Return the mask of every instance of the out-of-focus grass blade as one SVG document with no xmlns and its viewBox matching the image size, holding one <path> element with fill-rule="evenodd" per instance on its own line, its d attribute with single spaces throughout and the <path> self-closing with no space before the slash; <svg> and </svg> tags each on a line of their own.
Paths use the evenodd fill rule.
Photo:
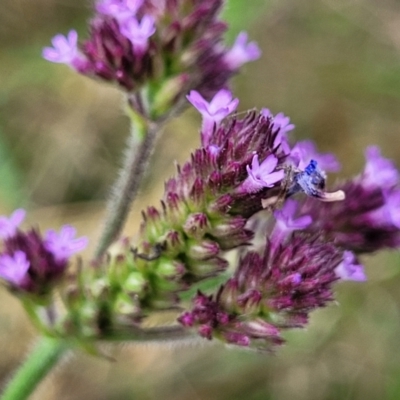
<svg viewBox="0 0 400 400">
<path fill-rule="evenodd" d="M 4 136 L 0 126 L 0 202 L 12 207 L 21 206 L 22 191 L 21 189 L 21 178 L 19 172 L 7 145 L 4 140 Z"/>
<path fill-rule="evenodd" d="M 223 13 L 223 19 L 229 23 L 229 29 L 227 33 L 227 38 L 231 40 L 241 31 L 247 29 L 251 24 L 254 21 L 262 15 L 270 3 L 270 0 L 253 0 L 249 1 L 241 0 L 227 0 Z"/>
</svg>

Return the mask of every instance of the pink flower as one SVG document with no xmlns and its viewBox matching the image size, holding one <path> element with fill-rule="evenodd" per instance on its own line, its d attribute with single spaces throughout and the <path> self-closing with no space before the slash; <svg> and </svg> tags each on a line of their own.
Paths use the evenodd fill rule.
<svg viewBox="0 0 400 400">
<path fill-rule="evenodd" d="M 17 229 L 24 219 L 26 214 L 25 210 L 21 209 L 18 209 L 13 212 L 9 218 L 8 218 L 4 216 L 0 216 L 0 238 L 5 239 L 10 238 L 8 237 L 14 236 L 17 231 Z"/>
<path fill-rule="evenodd" d="M 335 272 L 338 277 L 343 280 L 350 280 L 362 282 L 367 280 L 364 270 L 364 266 L 358 263 L 356 257 L 353 252 L 349 251 L 345 251 L 343 257 L 343 261 L 336 267 Z"/>
<path fill-rule="evenodd" d="M 236 97 L 234 100 L 232 94 L 229 90 L 220 89 L 209 103 L 201 96 L 199 92 L 192 90 L 187 97 L 190 103 L 199 111 L 203 118 L 202 129 L 202 142 L 203 146 L 210 145 L 209 140 L 213 130 L 214 126 L 219 124 L 224 118 L 230 114 L 237 108 L 239 101 Z"/>
<path fill-rule="evenodd" d="M 42 54 L 43 58 L 51 62 L 59 63 L 63 63 L 72 66 L 74 66 L 77 61 L 79 61 L 79 53 L 77 45 L 78 43 L 78 36 L 76 30 L 71 30 L 68 34 L 68 36 L 66 36 L 59 34 L 53 37 L 52 42 L 53 47 L 44 47 Z"/>
<path fill-rule="evenodd" d="M 140 22 L 134 17 L 127 19 L 121 27 L 121 33 L 130 40 L 132 44 L 134 49 L 136 53 L 143 54 L 147 50 L 148 44 L 148 39 L 155 33 L 156 29 L 154 25 L 155 21 L 153 17 L 148 15 L 144 15 Z"/>
<path fill-rule="evenodd" d="M 119 21 L 123 21 L 131 17 L 135 16 L 137 11 L 141 6 L 143 4 L 143 0 L 123 0 L 125 1 L 117 0 L 103 0 L 96 3 L 96 8 L 97 12 L 105 15 L 109 15 L 113 17 Z"/>
<path fill-rule="evenodd" d="M 0 277 L 9 282 L 15 285 L 19 285 L 25 277 L 30 265 L 29 261 L 27 259 L 26 255 L 23 251 L 17 250 L 12 256 L 5 254 L 0 256 Z"/>
<path fill-rule="evenodd" d="M 76 234 L 76 229 L 68 225 L 64 225 L 61 229 L 60 233 L 55 232 L 54 230 L 47 231 L 46 236 L 44 241 L 46 249 L 52 253 L 58 261 L 67 260 L 71 256 L 76 253 L 82 250 L 86 247 L 88 243 L 88 239 L 86 237 L 74 238 Z"/>
<path fill-rule="evenodd" d="M 274 171 L 278 163 L 278 159 L 273 155 L 269 155 L 260 165 L 259 163 L 257 153 L 253 157 L 251 167 L 248 164 L 246 168 L 248 173 L 247 178 L 239 188 L 240 192 L 254 193 L 259 191 L 266 187 L 271 187 L 277 182 L 283 179 L 285 172 L 282 170 Z"/>
<path fill-rule="evenodd" d="M 229 67 L 233 70 L 240 68 L 244 64 L 250 61 L 253 61 L 257 59 L 261 56 L 261 51 L 258 46 L 255 42 L 247 42 L 248 38 L 248 34 L 245 32 L 240 32 L 236 39 L 234 44 L 230 50 L 225 56 L 225 60 Z"/>
</svg>

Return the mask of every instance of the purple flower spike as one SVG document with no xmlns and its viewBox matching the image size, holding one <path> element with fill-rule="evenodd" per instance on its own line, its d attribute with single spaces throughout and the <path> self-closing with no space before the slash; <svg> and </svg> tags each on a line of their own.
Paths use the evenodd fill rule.
<svg viewBox="0 0 400 400">
<path fill-rule="evenodd" d="M 271 241 L 276 248 L 291 232 L 297 230 L 301 230 L 306 228 L 312 223 L 312 219 L 310 215 L 305 215 L 295 218 L 295 216 L 298 206 L 298 202 L 294 200 L 288 199 L 285 203 L 281 210 L 274 211 L 274 216 L 276 219 L 276 224 L 271 235 Z"/>
<path fill-rule="evenodd" d="M 26 214 L 25 210 L 21 209 L 18 209 L 13 212 L 9 218 L 8 218 L 4 216 L 0 216 L 0 238 L 5 239 L 10 238 L 8 237 L 14 236 L 17 231 L 17 229 L 24 219 Z"/>
<path fill-rule="evenodd" d="M 234 100 L 232 94 L 229 90 L 220 89 L 209 103 L 201 96 L 199 92 L 192 90 L 187 97 L 189 101 L 201 114 L 203 118 L 202 131 L 202 142 L 203 146 L 210 145 L 209 140 L 215 124 L 219 124 L 224 118 L 230 114 L 237 108 L 239 101 L 236 97 Z"/>
<path fill-rule="evenodd" d="M 76 234 L 76 230 L 72 226 L 66 225 L 61 228 L 60 234 L 52 230 L 47 231 L 44 243 L 47 250 L 51 252 L 55 257 L 59 261 L 64 261 L 74 254 L 82 250 L 86 247 L 88 243 L 88 239 L 86 237 L 74 238 Z"/>
<path fill-rule="evenodd" d="M 364 185 L 368 186 L 369 185 L 374 187 L 379 186 L 388 188 L 394 186 L 398 183 L 399 179 L 399 175 L 397 170 L 394 165 L 393 162 L 381 156 L 379 148 L 376 146 L 371 146 L 366 149 L 365 155 L 366 159 L 366 164 L 363 175 L 363 179 Z"/>
<path fill-rule="evenodd" d="M 26 254 L 22 251 L 17 251 L 11 256 L 7 254 L 0 256 L 0 277 L 9 282 L 15 285 L 19 285 L 25 277 L 30 265 L 29 261 L 27 259 Z"/>
<path fill-rule="evenodd" d="M 119 0 L 102 0 L 96 4 L 96 8 L 97 12 L 105 15 L 109 15 L 113 17 L 119 21 L 123 21 L 131 17 L 135 16 L 137 11 L 142 5 L 144 0 L 127 0 L 123 1 Z"/>
<path fill-rule="evenodd" d="M 241 32 L 237 37 L 234 44 L 230 50 L 225 56 L 225 60 L 229 67 L 233 70 L 240 68 L 244 64 L 250 61 L 253 61 L 261 57 L 261 51 L 256 43 L 252 42 L 248 43 L 248 34 L 245 32 Z"/>
<path fill-rule="evenodd" d="M 249 176 L 248 177 L 239 188 L 240 192 L 245 193 L 254 193 L 259 191 L 267 187 L 272 187 L 276 183 L 282 180 L 285 174 L 283 170 L 274 171 L 278 163 L 278 159 L 273 154 L 269 155 L 260 165 L 259 163 L 257 153 L 253 157 L 251 167 L 248 164 L 246 168 Z"/>
<path fill-rule="evenodd" d="M 340 170 L 340 164 L 334 155 L 330 153 L 321 154 L 317 152 L 316 146 L 313 142 L 309 140 L 305 140 L 297 143 L 294 147 L 291 152 L 291 157 L 297 167 L 302 170 L 305 169 L 308 164 L 312 159 L 316 161 L 321 169 L 328 172 L 336 172 Z"/>
<path fill-rule="evenodd" d="M 134 48 L 135 52 L 142 54 L 147 50 L 148 46 L 148 39 L 154 34 L 156 30 L 155 25 L 155 21 L 153 17 L 148 15 L 144 15 L 140 22 L 135 18 L 130 18 L 124 22 L 124 23 L 121 27 L 121 33 L 130 40 Z"/>
<path fill-rule="evenodd" d="M 42 54 L 43 58 L 51 62 L 58 63 L 63 63 L 74 67 L 75 62 L 79 59 L 79 54 L 77 45 L 78 43 L 78 36 L 76 30 L 71 30 L 68 34 L 68 36 L 66 36 L 59 34 L 53 37 L 52 42 L 53 47 L 48 47 L 44 48 Z"/>
<path fill-rule="evenodd" d="M 360 264 L 358 262 L 353 252 L 349 251 L 345 251 L 343 257 L 343 261 L 336 267 L 335 272 L 338 277 L 343 280 L 350 280 L 362 282 L 367 280 L 364 270 L 364 267 Z"/>
</svg>

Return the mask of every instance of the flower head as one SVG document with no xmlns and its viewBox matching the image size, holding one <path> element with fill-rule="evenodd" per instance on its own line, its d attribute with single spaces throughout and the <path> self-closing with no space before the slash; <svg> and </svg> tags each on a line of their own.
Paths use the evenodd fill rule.
<svg viewBox="0 0 400 400">
<path fill-rule="evenodd" d="M 42 55 L 46 60 L 57 63 L 63 63 L 71 66 L 75 66 L 76 62 L 80 59 L 77 45 L 78 43 L 78 36 L 76 30 L 71 30 L 66 36 L 59 34 L 53 37 L 52 42 L 53 47 L 45 47 L 43 50 Z"/>
<path fill-rule="evenodd" d="M 44 242 L 47 250 L 53 253 L 56 259 L 60 261 L 64 261 L 66 260 L 76 253 L 82 251 L 86 247 L 88 243 L 88 239 L 85 237 L 75 238 L 76 234 L 76 229 L 68 225 L 64 225 L 61 229 L 60 233 L 55 232 L 54 230 L 50 230 L 46 233 Z"/>
<path fill-rule="evenodd" d="M 236 39 L 234 44 L 230 50 L 226 53 L 225 57 L 225 61 L 232 70 L 238 69 L 244 64 L 250 61 L 256 60 L 261 56 L 261 52 L 257 44 L 253 42 L 248 43 L 248 34 L 245 32 L 240 32 Z"/>
<path fill-rule="evenodd" d="M 24 252 L 17 250 L 14 254 L 10 255 L 6 254 L 0 256 L 0 277 L 8 282 L 13 285 L 17 286 L 21 284 L 24 279 L 29 268 L 30 264 Z"/>
<path fill-rule="evenodd" d="M 9 218 L 8 218 L 4 216 L 0 216 L 0 238 L 5 239 L 12 236 L 16 234 L 18 228 L 24 219 L 26 214 L 25 210 L 21 209 L 18 209 L 13 212 Z"/>
</svg>

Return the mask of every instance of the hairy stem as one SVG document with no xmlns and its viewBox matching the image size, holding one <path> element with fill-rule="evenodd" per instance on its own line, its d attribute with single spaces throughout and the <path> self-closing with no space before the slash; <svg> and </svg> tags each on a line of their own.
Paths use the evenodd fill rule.
<svg viewBox="0 0 400 400">
<path fill-rule="evenodd" d="M 132 124 L 132 128 L 127 147 L 125 160 L 119 176 L 114 186 L 109 202 L 103 229 L 95 254 L 96 259 L 100 258 L 122 230 L 124 224 L 129 213 L 131 205 L 138 193 L 140 185 L 149 161 L 160 126 L 158 123 L 146 121 L 136 115 L 131 116 Z"/>
<path fill-rule="evenodd" d="M 42 379 L 48 374 L 67 349 L 65 341 L 46 337 L 42 337 L 25 362 L 16 373 L 5 389 L 1 397 L 1 400 L 23 400 L 28 398 Z"/>
</svg>

